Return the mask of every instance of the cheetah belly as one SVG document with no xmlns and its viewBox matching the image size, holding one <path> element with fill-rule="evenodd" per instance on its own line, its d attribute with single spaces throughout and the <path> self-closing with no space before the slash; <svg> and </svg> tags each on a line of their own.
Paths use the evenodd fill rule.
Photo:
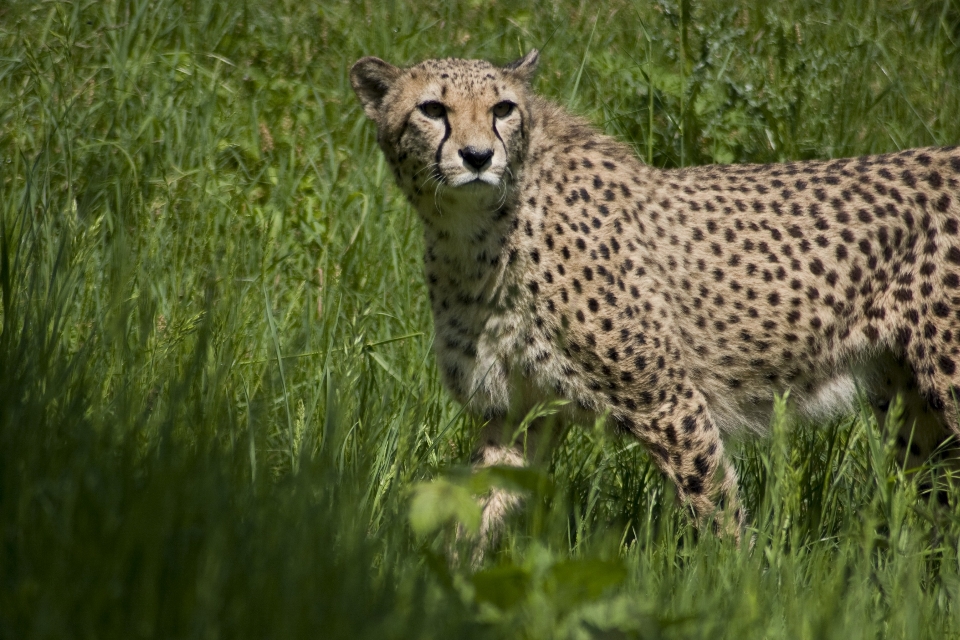
<svg viewBox="0 0 960 640">
<path fill-rule="evenodd" d="M 858 385 L 862 384 L 858 375 L 852 372 L 842 372 L 816 385 L 812 391 L 800 399 L 798 403 L 798 409 L 803 416 L 812 420 L 828 420 L 850 412 L 854 407 L 858 391 Z"/>
<path fill-rule="evenodd" d="M 711 401 L 711 411 L 720 430 L 726 434 L 737 434 L 745 431 L 762 434 L 769 430 L 774 404 L 774 394 L 788 392 L 791 404 L 801 418 L 816 422 L 830 421 L 855 410 L 859 393 L 864 393 L 868 399 L 875 390 L 878 373 L 882 370 L 883 360 L 878 356 L 847 367 L 834 370 L 816 380 L 798 380 L 795 389 L 754 388 L 752 395 L 730 396 L 729 391 L 717 389 L 714 393 L 705 393 Z"/>
</svg>

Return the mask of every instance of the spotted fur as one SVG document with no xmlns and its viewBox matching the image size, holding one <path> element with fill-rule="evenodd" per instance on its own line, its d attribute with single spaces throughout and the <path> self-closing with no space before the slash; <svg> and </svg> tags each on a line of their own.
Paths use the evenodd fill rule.
<svg viewBox="0 0 960 640">
<path fill-rule="evenodd" d="M 398 183 L 422 219 L 426 249 L 424 262 L 435 322 L 437 359 L 445 384 L 458 401 L 490 421 L 476 455 L 480 464 L 522 463 L 515 444 L 501 438 L 504 422 L 548 398 L 569 399 L 575 418 L 606 415 L 614 427 L 638 437 L 700 518 L 713 514 L 722 500 L 739 523 L 735 472 L 724 454 L 724 437 L 739 430 L 764 431 L 775 394 L 787 392 L 799 412 L 818 419 L 851 409 L 859 385 L 875 406 L 881 425 L 892 397 L 901 394 L 908 415 L 898 441 L 911 465 L 926 459 L 958 426 L 953 393 L 960 379 L 960 152 L 955 148 L 926 148 L 852 159 L 661 170 L 641 164 L 630 149 L 531 91 L 529 84 L 538 59 L 536 50 L 506 68 L 475 60 L 430 60 L 401 69 L 374 58 L 362 58 L 350 76 Z M 484 526 L 492 526 L 503 504 L 487 508 Z"/>
</svg>

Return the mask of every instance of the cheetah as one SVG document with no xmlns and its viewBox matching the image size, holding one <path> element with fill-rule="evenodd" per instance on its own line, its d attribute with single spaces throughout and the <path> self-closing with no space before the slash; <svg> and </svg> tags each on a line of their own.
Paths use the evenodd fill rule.
<svg viewBox="0 0 960 640">
<path fill-rule="evenodd" d="M 960 151 L 955 147 L 917 149 L 858 158 L 759 165 L 705 166 L 667 170 L 646 166 L 624 145 L 531 90 L 539 54 L 536 50 L 503 67 L 482 60 L 432 59 L 403 69 L 373 57 L 360 58 L 350 70 L 351 82 L 401 190 L 420 216 L 425 240 L 424 270 L 434 319 L 436 360 L 445 386 L 458 402 L 487 421 L 474 456 L 478 465 L 523 465 L 524 449 L 510 438 L 509 422 L 540 402 L 563 399 L 568 422 L 604 419 L 615 429 L 639 439 L 699 522 L 727 523 L 738 540 L 745 516 L 737 497 L 737 475 L 724 450 L 735 432 L 762 432 L 768 426 L 775 395 L 787 393 L 797 414 L 818 420 L 853 409 L 861 389 L 883 425 L 892 398 L 900 395 L 907 415 L 896 438 L 904 465 L 917 466 L 960 430 L 953 391 L 960 381 Z M 485 503 L 480 535 L 490 535 L 517 498 L 497 491 Z"/>
</svg>

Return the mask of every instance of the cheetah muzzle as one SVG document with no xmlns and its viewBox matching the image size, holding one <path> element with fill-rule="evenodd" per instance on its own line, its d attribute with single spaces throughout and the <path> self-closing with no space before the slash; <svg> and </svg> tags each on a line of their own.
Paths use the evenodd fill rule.
<svg viewBox="0 0 960 640">
<path fill-rule="evenodd" d="M 503 437 L 505 424 L 543 400 L 566 398 L 571 421 L 605 415 L 614 426 L 639 438 L 702 522 L 716 516 L 719 504 L 737 532 L 742 521 L 735 472 L 724 453 L 724 438 L 737 430 L 765 430 L 775 394 L 788 392 L 799 414 L 818 419 L 852 409 L 858 386 L 865 389 L 882 425 L 891 398 L 901 395 L 907 415 L 898 438 L 906 464 L 917 465 L 959 428 L 953 391 L 960 382 L 960 154 L 956 148 L 929 148 L 861 158 L 765 165 L 716 166 L 663 170 L 643 165 L 628 148 L 530 90 L 539 54 L 535 51 L 504 67 L 477 60 L 430 60 L 402 69 L 370 56 L 356 62 L 350 79 L 367 115 L 377 124 L 378 140 L 399 185 L 422 219 L 425 241 L 424 265 L 436 330 L 435 351 L 444 383 L 457 400 L 488 421 L 475 457 L 479 465 L 524 464 L 519 446 Z M 488 537 L 511 500 L 497 495 L 488 498 L 483 527 Z"/>
</svg>

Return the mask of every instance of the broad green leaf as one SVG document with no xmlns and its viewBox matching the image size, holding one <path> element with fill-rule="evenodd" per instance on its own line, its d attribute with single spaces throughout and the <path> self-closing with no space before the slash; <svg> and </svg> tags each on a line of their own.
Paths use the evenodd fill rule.
<svg viewBox="0 0 960 640">
<path fill-rule="evenodd" d="M 411 527 L 418 536 L 425 536 L 435 531 L 448 522 L 455 522 L 462 525 L 467 531 L 476 534 L 479 530 L 481 513 L 478 503 L 468 489 L 443 479 L 417 485 L 414 490 L 414 495 L 410 505 L 409 516 Z"/>
<path fill-rule="evenodd" d="M 482 494 L 494 487 L 519 492 L 534 492 L 550 490 L 550 479 L 542 472 L 533 468 L 506 466 L 485 467 L 471 475 L 469 481 L 469 489 L 476 494 Z"/>
<path fill-rule="evenodd" d="M 476 573 L 472 576 L 471 581 L 475 589 L 475 597 L 478 602 L 487 602 L 502 610 L 508 610 L 521 604 L 525 601 L 530 590 L 532 580 L 530 573 L 527 569 L 514 565 L 503 565 Z"/>
<path fill-rule="evenodd" d="M 598 598 L 608 589 L 622 583 L 627 575 L 626 569 L 621 561 L 585 560 L 568 560 L 554 565 L 548 573 L 545 588 L 553 597 L 560 608 L 573 607 Z"/>
</svg>

